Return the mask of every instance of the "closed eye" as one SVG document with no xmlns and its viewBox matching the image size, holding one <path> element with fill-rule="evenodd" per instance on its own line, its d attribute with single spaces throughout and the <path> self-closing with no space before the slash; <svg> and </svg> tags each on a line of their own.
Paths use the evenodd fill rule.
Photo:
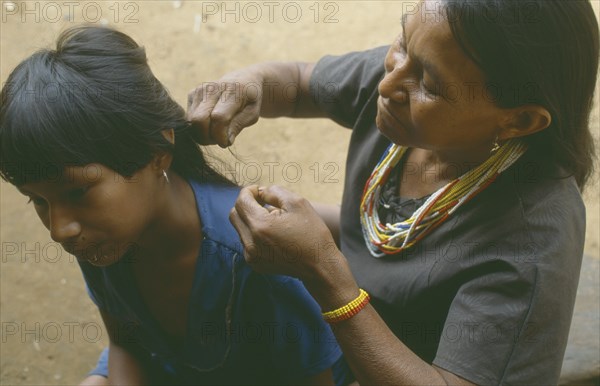
<svg viewBox="0 0 600 386">
<path fill-rule="evenodd" d="M 421 86 L 425 92 L 433 96 L 438 96 L 437 91 L 434 91 L 439 87 L 431 87 L 426 84 L 425 80 L 425 76 L 423 70 L 424 70 L 422 66 L 418 66 L 421 67 L 419 74 L 420 82 Z M 403 54 L 407 54 L 407 49 L 405 40 L 404 35 L 398 40 L 398 44 L 399 52 Z"/>
<path fill-rule="evenodd" d="M 439 95 L 438 92 L 439 87 L 431 87 L 427 85 L 424 79 L 426 77 L 422 76 L 420 82 L 422 87 L 425 92 L 433 96 L 437 96 Z"/>
<path fill-rule="evenodd" d="M 36 206 L 41 206 L 46 204 L 46 202 L 44 199 L 37 197 L 33 197 L 29 196 L 29 200 L 28 200 L 27 204 L 33 203 Z"/>
<path fill-rule="evenodd" d="M 76 201 L 82 199 L 85 195 L 89 189 L 89 186 L 84 186 L 86 187 L 81 187 L 69 190 L 67 193 L 67 196 L 69 200 Z"/>
</svg>

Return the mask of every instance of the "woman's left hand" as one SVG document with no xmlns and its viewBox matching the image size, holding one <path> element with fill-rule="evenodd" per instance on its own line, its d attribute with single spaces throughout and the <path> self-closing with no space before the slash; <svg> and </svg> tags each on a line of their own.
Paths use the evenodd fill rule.
<svg viewBox="0 0 600 386">
<path fill-rule="evenodd" d="M 258 272 L 283 274 L 293 276 L 309 282 L 322 277 L 338 263 L 341 255 L 329 230 L 318 214 L 308 201 L 298 195 L 278 186 L 264 187 L 251 186 L 242 189 L 233 209 L 230 213 L 230 221 L 238 232 L 245 249 L 245 258 L 248 264 Z"/>
</svg>

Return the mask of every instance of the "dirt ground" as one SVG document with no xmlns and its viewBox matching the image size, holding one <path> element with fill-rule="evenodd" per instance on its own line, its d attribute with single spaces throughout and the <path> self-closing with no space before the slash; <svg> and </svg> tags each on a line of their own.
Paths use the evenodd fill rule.
<svg viewBox="0 0 600 386">
<path fill-rule="evenodd" d="M 139 1 L 53 2 L 43 1 L 15 2 L 13 6 L 2 1 L 0 80 L 4 82 L 12 69 L 23 59 L 39 48 L 50 46 L 60 31 L 66 27 L 82 22 L 96 22 L 114 26 L 131 35 L 146 48 L 153 70 L 179 102 L 185 105 L 188 90 L 201 82 L 214 81 L 227 71 L 261 61 L 315 60 L 327 53 L 341 53 L 389 44 L 398 32 L 401 13 L 412 6 L 412 2 L 390 1 L 291 1 L 279 2 Z M 2 246 L 0 281 L 1 340 L 0 355 L 0 383 L 4 385 L 75 385 L 93 365 L 107 338 L 95 307 L 86 295 L 81 275 L 74 259 L 52 242 L 33 210 L 12 186 L 0 183 L 0 235 Z M 339 203 L 343 185 L 345 152 L 349 138 L 348 132 L 325 120 L 296 120 L 262 120 L 238 138 L 234 150 L 242 162 L 233 160 L 221 149 L 211 149 L 215 154 L 229 159 L 236 177 L 242 182 L 276 183 L 289 187 L 309 198 L 331 203 Z M 585 253 L 593 258 L 600 258 L 599 230 L 598 174 L 587 192 L 588 226 Z M 596 138 L 600 137 L 599 113 L 596 107 L 591 124 Z M 599 7 L 595 1 L 596 14 Z"/>
</svg>

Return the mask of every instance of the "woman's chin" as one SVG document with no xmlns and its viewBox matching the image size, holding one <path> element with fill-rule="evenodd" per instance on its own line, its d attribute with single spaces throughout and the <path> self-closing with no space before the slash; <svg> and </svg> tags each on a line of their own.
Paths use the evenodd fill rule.
<svg viewBox="0 0 600 386">
<path fill-rule="evenodd" d="M 389 131 L 384 121 L 381 117 L 379 112 L 378 111 L 375 121 L 377 127 L 380 133 L 389 139 L 392 140 L 392 139 L 388 133 Z"/>
<path fill-rule="evenodd" d="M 380 133 L 393 143 L 402 146 L 407 146 L 406 144 L 407 142 L 399 135 L 399 131 L 403 129 L 395 128 L 391 128 L 387 125 L 386 125 L 385 121 L 379 119 L 379 115 L 377 115 L 376 120 L 376 125 Z"/>
</svg>

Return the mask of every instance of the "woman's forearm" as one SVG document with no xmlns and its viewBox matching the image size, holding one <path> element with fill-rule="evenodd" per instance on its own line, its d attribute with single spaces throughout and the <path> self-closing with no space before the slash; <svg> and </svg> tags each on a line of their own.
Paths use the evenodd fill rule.
<svg viewBox="0 0 600 386">
<path fill-rule="evenodd" d="M 340 247 L 340 211 L 341 209 L 339 205 L 330 204 L 326 204 L 318 202 L 311 201 L 311 204 L 326 225 L 330 231 L 334 239 L 337 246 Z"/>
<path fill-rule="evenodd" d="M 471 385 L 472 384 L 444 370 L 431 365 L 424 361 L 415 354 L 394 335 L 372 306 L 368 305 L 363 310 L 349 319 L 332 325 L 333 331 L 346 359 L 359 383 L 363 385 Z M 335 309 L 349 302 L 359 294 L 359 289 L 352 275 L 345 259 L 340 252 L 338 256 L 333 257 L 328 270 L 321 275 L 319 279 L 305 284 L 309 291 L 321 306 L 324 311 Z"/>
<path fill-rule="evenodd" d="M 314 66 L 312 63 L 292 62 L 268 62 L 251 66 L 246 70 L 258 72 L 263 80 L 263 89 L 261 110 L 260 115 L 267 118 L 282 117 L 322 117 L 323 113 L 314 103 L 309 92 L 309 84 Z"/>
</svg>

